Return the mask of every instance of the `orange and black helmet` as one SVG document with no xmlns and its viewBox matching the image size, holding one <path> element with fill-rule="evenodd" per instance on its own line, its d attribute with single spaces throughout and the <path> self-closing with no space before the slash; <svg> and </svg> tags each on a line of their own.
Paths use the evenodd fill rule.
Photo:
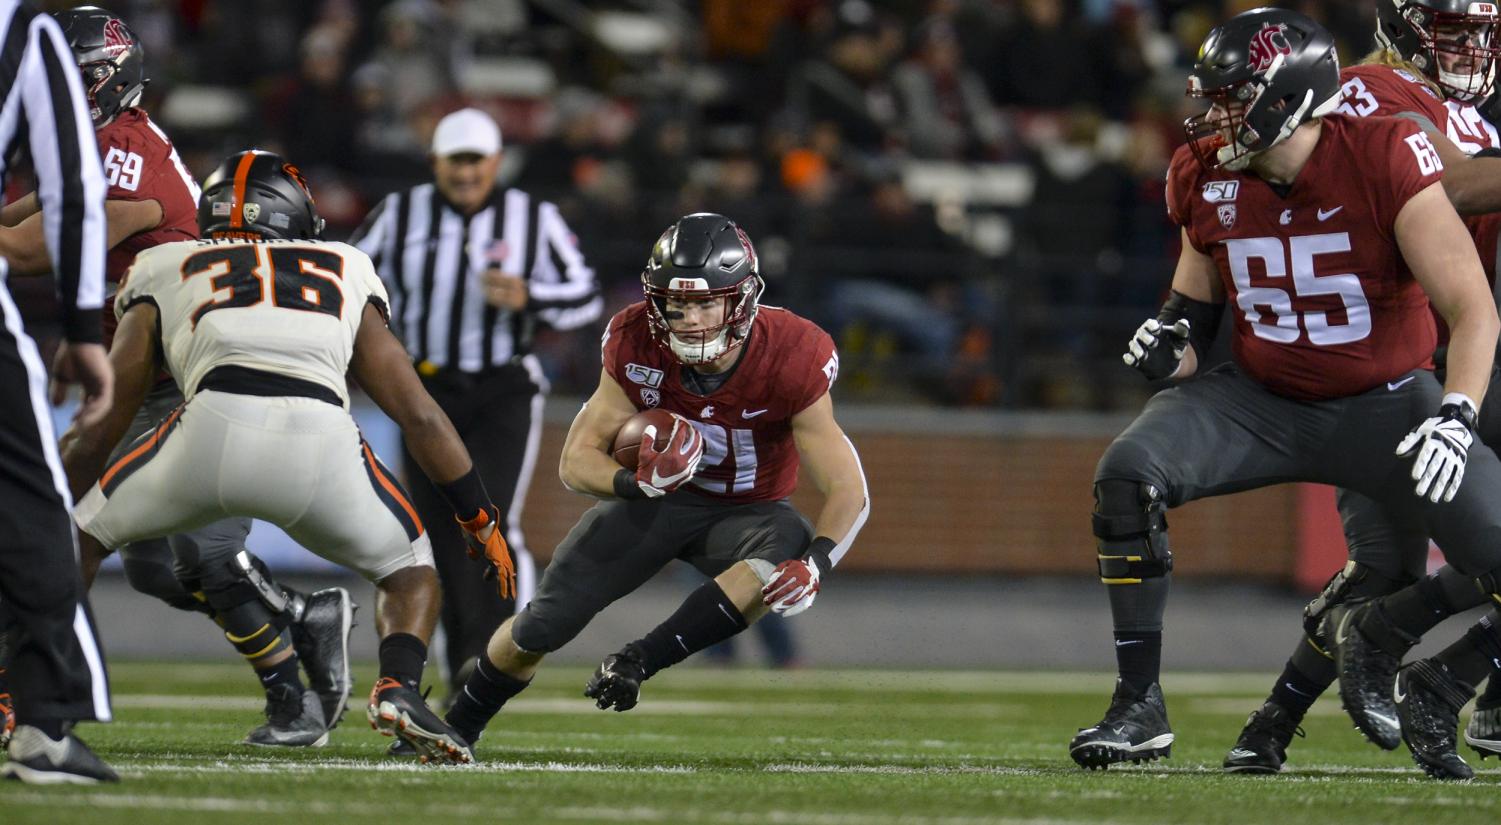
<svg viewBox="0 0 1501 825">
<path fill-rule="evenodd" d="M 206 238 L 284 239 L 315 239 L 320 237 L 324 226 L 307 185 L 298 169 L 279 155 L 259 150 L 247 150 L 224 160 L 205 181 L 198 206 L 197 219 L 201 235 Z"/>
</svg>

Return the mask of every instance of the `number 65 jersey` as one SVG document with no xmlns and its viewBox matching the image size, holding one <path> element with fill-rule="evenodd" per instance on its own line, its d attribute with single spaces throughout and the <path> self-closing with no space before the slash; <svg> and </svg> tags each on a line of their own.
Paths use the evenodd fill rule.
<svg viewBox="0 0 1501 825">
<path fill-rule="evenodd" d="M 387 312 L 387 295 L 366 254 L 345 243 L 301 240 L 231 241 L 205 239 L 161 245 L 139 254 L 118 294 L 115 311 L 120 318 L 137 303 L 152 302 L 160 313 L 160 332 L 167 366 L 187 400 L 192 400 L 204 375 L 216 367 L 235 366 L 311 381 L 335 391 L 348 409 L 347 371 L 365 305 L 373 301 L 384 316 Z"/>
<path fill-rule="evenodd" d="M 1184 228 L 1190 245 L 1213 259 L 1231 304 L 1233 357 L 1243 372 L 1273 393 L 1294 399 L 1312 400 L 1354 396 L 1430 363 L 1437 336 L 1427 297 L 1399 252 L 1393 225 L 1407 200 L 1442 178 L 1442 165 L 1429 139 L 1412 120 L 1382 117 L 1360 118 L 1331 115 L 1323 118 L 1318 144 L 1292 184 L 1279 190 L 1260 178 L 1222 169 L 1206 172 L 1186 145 L 1176 152 L 1169 170 L 1166 197 L 1170 219 Z"/>
</svg>

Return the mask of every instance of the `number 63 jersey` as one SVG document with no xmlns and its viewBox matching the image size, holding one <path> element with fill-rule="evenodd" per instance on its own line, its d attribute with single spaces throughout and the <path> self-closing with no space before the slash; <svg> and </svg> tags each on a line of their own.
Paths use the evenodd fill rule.
<svg viewBox="0 0 1501 825">
<path fill-rule="evenodd" d="M 1213 259 L 1231 304 L 1233 357 L 1244 373 L 1272 392 L 1293 399 L 1312 400 L 1354 396 L 1430 363 L 1437 335 L 1426 296 L 1398 250 L 1394 227 L 1397 215 L 1410 198 L 1442 178 L 1442 165 L 1428 137 L 1411 120 L 1381 117 L 1360 118 L 1324 116 L 1318 144 L 1291 186 L 1279 189 L 1257 177 L 1221 169 L 1206 172 L 1186 145 L 1176 152 L 1169 171 L 1166 198 L 1170 218 L 1184 228 L 1190 245 Z"/>
<path fill-rule="evenodd" d="M 657 407 L 680 414 L 694 424 L 704 438 L 704 455 L 690 484 L 695 492 L 733 503 L 780 500 L 791 495 L 797 484 L 799 458 L 792 435 L 791 418 L 826 395 L 837 377 L 838 359 L 832 339 L 816 325 L 783 308 L 761 305 L 741 355 L 730 376 L 715 392 L 701 396 L 686 387 L 684 368 L 670 352 L 652 338 L 644 301 L 621 310 L 610 320 L 602 345 L 604 369 L 621 387 L 638 410 Z"/>
<path fill-rule="evenodd" d="M 347 371 L 365 305 L 373 300 L 384 316 L 387 312 L 387 295 L 366 254 L 344 243 L 300 240 L 232 241 L 206 239 L 161 245 L 139 254 L 117 296 L 115 312 L 120 317 L 139 302 L 151 302 L 158 310 L 166 365 L 188 400 L 192 400 L 203 377 L 217 366 L 238 366 L 315 382 L 336 392 L 348 409 Z"/>
</svg>

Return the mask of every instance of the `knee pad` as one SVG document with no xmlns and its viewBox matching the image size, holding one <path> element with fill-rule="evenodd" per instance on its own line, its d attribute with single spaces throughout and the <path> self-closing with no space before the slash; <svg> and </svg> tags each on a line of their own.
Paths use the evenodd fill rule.
<svg viewBox="0 0 1501 825">
<path fill-rule="evenodd" d="M 214 618 L 223 630 L 225 637 L 243 657 L 252 663 L 290 647 L 290 618 L 285 610 L 273 611 L 255 586 L 243 578 L 232 577 L 227 580 L 219 579 L 202 591 L 205 603 L 214 611 Z"/>
<path fill-rule="evenodd" d="M 198 571 L 196 577 L 179 576 L 179 582 L 190 592 L 219 593 L 218 601 L 224 601 L 231 607 L 252 599 L 259 599 L 272 614 L 288 614 L 289 621 L 296 621 L 300 616 L 304 600 L 297 592 L 281 586 L 272 579 L 269 569 L 262 560 L 247 551 L 242 550 L 227 560 Z M 210 605 L 218 609 L 217 599 L 208 599 Z"/>
<path fill-rule="evenodd" d="M 1320 592 L 1303 609 L 1305 633 L 1311 638 L 1317 638 L 1320 622 L 1329 609 L 1340 604 L 1356 604 L 1396 592 L 1413 582 L 1389 578 L 1377 572 L 1373 568 L 1351 559 L 1328 580 Z"/>
<path fill-rule="evenodd" d="M 1166 506 L 1158 489 L 1148 483 L 1122 480 L 1104 480 L 1095 485 L 1096 508 L 1093 517 L 1093 532 L 1097 539 L 1098 566 L 1101 579 L 1107 585 L 1140 584 L 1143 579 L 1163 577 L 1172 570 L 1172 558 L 1167 535 Z"/>
</svg>

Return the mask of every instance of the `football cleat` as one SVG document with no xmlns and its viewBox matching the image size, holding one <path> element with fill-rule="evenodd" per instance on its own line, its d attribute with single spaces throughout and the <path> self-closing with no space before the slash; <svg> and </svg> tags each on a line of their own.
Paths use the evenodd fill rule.
<svg viewBox="0 0 1501 825">
<path fill-rule="evenodd" d="M 1417 640 L 1409 640 L 1397 629 L 1389 625 L 1375 603 L 1367 602 L 1359 605 L 1337 605 L 1330 609 L 1325 619 L 1323 636 L 1332 646 L 1339 682 L 1339 691 L 1343 706 L 1355 726 L 1369 741 L 1386 750 L 1394 750 L 1401 742 L 1401 731 L 1392 697 L 1392 688 L 1404 652 Z M 1387 638 L 1387 644 L 1380 644 L 1367 633 L 1373 628 Z"/>
<path fill-rule="evenodd" d="M 635 707 L 639 700 L 641 684 L 646 678 L 645 669 L 637 651 L 630 645 L 619 652 L 606 657 L 586 684 L 584 696 L 595 699 L 597 708 L 603 710 L 612 708 L 618 712 L 623 712 Z"/>
<path fill-rule="evenodd" d="M 307 597 L 302 617 L 290 627 L 294 648 L 307 674 L 309 686 L 319 699 L 327 729 L 332 730 L 344 715 L 353 684 L 348 655 L 349 637 L 355 624 L 353 616 L 358 607 L 344 587 L 337 587 L 317 591 Z"/>
<path fill-rule="evenodd" d="M 1170 756 L 1174 736 L 1170 729 L 1161 688 L 1155 681 L 1144 692 L 1138 692 L 1118 678 L 1110 706 L 1101 722 L 1091 727 L 1081 729 L 1069 744 L 1070 756 L 1082 767 L 1090 769 L 1104 769 L 1113 764 L 1128 761 L 1138 763 Z"/>
<path fill-rule="evenodd" d="M 1460 710 L 1474 695 L 1474 688 L 1457 679 L 1443 664 L 1431 659 L 1422 659 L 1403 667 L 1394 682 L 1393 699 L 1401 725 L 1402 736 L 1408 747 L 1416 764 L 1432 778 L 1447 780 L 1468 780 L 1473 778 L 1474 772 L 1457 752 L 1458 715 Z"/>
<path fill-rule="evenodd" d="M 1464 738 L 1466 742 L 1483 760 L 1488 756 L 1501 756 L 1501 707 L 1486 709 L 1476 709 L 1470 719 L 1465 731 Z"/>
<path fill-rule="evenodd" d="M 71 733 L 66 733 L 61 740 L 53 740 L 40 730 L 28 725 L 19 725 L 9 745 L 9 760 L 0 769 L 0 774 L 31 784 L 93 784 L 118 781 L 118 775 L 80 740 Z"/>
<path fill-rule="evenodd" d="M 383 735 L 397 737 L 411 745 L 423 763 L 467 764 L 474 761 L 471 747 L 463 738 L 429 708 L 417 691 L 390 677 L 382 677 L 373 687 L 367 709 L 367 717 L 372 727 Z"/>
<path fill-rule="evenodd" d="M 267 723 L 251 731 L 244 740 L 245 744 L 260 746 L 306 747 L 320 747 L 327 743 L 328 735 L 318 696 L 310 690 L 302 691 L 290 684 L 280 684 L 267 689 L 266 711 Z"/>
<path fill-rule="evenodd" d="M 1228 773 L 1273 774 L 1280 772 L 1286 759 L 1286 751 L 1294 735 L 1306 736 L 1295 717 L 1276 701 L 1268 700 L 1262 707 L 1252 713 L 1235 744 L 1228 753 L 1223 763 L 1223 770 Z"/>
</svg>

